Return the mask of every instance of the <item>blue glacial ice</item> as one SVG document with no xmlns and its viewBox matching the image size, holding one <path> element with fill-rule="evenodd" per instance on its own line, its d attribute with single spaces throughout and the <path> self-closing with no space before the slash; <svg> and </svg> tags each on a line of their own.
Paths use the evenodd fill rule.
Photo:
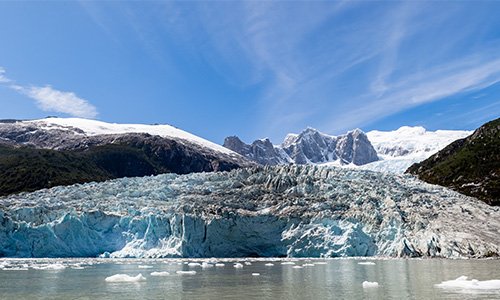
<svg viewBox="0 0 500 300">
<path fill-rule="evenodd" d="M 424 183 L 408 175 L 383 174 L 369 171 L 313 166 L 280 166 L 236 170 L 229 172 L 180 175 L 168 174 L 151 177 L 126 178 L 97 183 L 59 187 L 0 198 L 0 257 L 255 257 L 342 257 L 346 256 L 437 257 L 483 257 L 500 253 L 500 212 L 498 207 L 491 207 L 477 200 L 444 188 Z"/>
</svg>

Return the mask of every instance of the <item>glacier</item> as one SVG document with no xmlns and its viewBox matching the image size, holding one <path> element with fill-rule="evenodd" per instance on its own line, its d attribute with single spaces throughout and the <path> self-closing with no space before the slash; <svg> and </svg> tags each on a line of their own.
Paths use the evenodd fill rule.
<svg viewBox="0 0 500 300">
<path fill-rule="evenodd" d="M 0 198 L 0 257 L 130 257 L 149 258 L 172 257 L 333 257 L 356 256 L 421 257 L 480 257 L 497 256 L 500 252 L 500 208 L 489 206 L 478 200 L 441 187 L 424 183 L 410 175 L 386 174 L 363 170 L 307 165 L 287 165 L 258 167 L 213 173 L 197 173 L 185 175 L 166 174 L 157 176 L 119 179 L 98 183 L 90 183 L 57 187 Z"/>
</svg>

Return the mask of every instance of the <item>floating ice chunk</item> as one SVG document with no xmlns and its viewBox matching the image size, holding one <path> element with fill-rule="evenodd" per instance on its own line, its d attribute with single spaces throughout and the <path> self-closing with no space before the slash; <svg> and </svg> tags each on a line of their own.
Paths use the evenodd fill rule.
<svg viewBox="0 0 500 300">
<path fill-rule="evenodd" d="M 210 268 L 214 267 L 214 265 L 209 263 L 203 262 L 201 265 L 202 268 Z"/>
<path fill-rule="evenodd" d="M 304 267 L 302 266 L 296 265 L 298 266 L 293 266 L 293 269 L 301 269 Z"/>
<path fill-rule="evenodd" d="M 33 266 L 33 269 L 44 270 L 62 270 L 66 268 L 66 266 L 62 264 L 58 263 L 54 263 L 56 264 L 46 264 L 37 266 Z"/>
<path fill-rule="evenodd" d="M 187 266 L 192 267 L 199 267 L 202 265 L 200 263 L 192 262 L 187 264 L 189 265 Z"/>
<path fill-rule="evenodd" d="M 250 275 L 255 276 L 260 276 L 260 273 L 253 273 Z"/>
<path fill-rule="evenodd" d="M 182 275 L 195 275 L 196 273 L 196 271 L 178 271 L 175 273 Z"/>
<path fill-rule="evenodd" d="M 274 266 L 274 264 L 272 263 L 266 263 L 265 266 Z"/>
<path fill-rule="evenodd" d="M 216 262 L 215 267 L 223 267 L 226 265 L 223 263 L 217 263 Z"/>
<path fill-rule="evenodd" d="M 285 265 L 295 265 L 295 262 L 289 261 L 285 261 L 287 262 L 283 262 L 280 264 Z"/>
<path fill-rule="evenodd" d="M 168 272 L 162 271 L 164 272 L 153 272 L 149 274 L 152 276 L 167 276 L 171 274 Z"/>
<path fill-rule="evenodd" d="M 311 263 L 310 263 L 306 263 L 301 266 L 306 267 L 312 267 L 316 265 Z"/>
<path fill-rule="evenodd" d="M 247 262 L 247 261 L 243 263 L 246 265 L 252 265 L 252 263 L 251 262 Z"/>
<path fill-rule="evenodd" d="M 72 266 L 71 269 L 80 270 L 86 269 L 84 267 L 80 266 Z"/>
<path fill-rule="evenodd" d="M 139 265 L 138 268 L 143 269 L 148 269 L 153 268 L 153 266 L 147 265 Z"/>
<path fill-rule="evenodd" d="M 235 268 L 243 268 L 243 265 L 240 263 L 236 263 L 232 266 Z"/>
<path fill-rule="evenodd" d="M 8 271 L 25 271 L 30 269 L 23 267 L 12 267 L 10 268 L 3 268 L 3 270 Z"/>
<path fill-rule="evenodd" d="M 358 265 L 375 265 L 375 263 L 373 262 L 359 262 Z"/>
<path fill-rule="evenodd" d="M 105 279 L 106 282 L 118 283 L 127 282 L 137 282 L 144 281 L 147 279 L 141 274 L 136 275 L 138 276 L 130 276 L 126 274 L 117 274 L 110 276 Z"/>
<path fill-rule="evenodd" d="M 465 293 L 476 290 L 500 290 L 500 280 L 486 280 L 482 281 L 474 279 L 468 280 L 468 276 L 461 276 L 454 280 L 443 281 L 443 282 L 434 286 L 444 289 L 454 289 Z"/>
<path fill-rule="evenodd" d="M 315 262 L 314 265 L 325 265 L 328 263 L 326 262 Z"/>
<path fill-rule="evenodd" d="M 378 288 L 379 286 L 378 282 L 373 282 L 365 281 L 362 283 L 362 287 L 366 289 L 367 288 Z"/>
</svg>

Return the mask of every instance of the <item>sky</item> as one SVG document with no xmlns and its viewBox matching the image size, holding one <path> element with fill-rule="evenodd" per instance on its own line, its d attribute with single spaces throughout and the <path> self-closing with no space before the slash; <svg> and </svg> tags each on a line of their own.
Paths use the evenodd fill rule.
<svg viewBox="0 0 500 300">
<path fill-rule="evenodd" d="M 309 126 L 334 136 L 356 128 L 364 130 L 393 130 L 405 125 L 423 126 L 429 130 L 444 129 L 473 129 L 500 115 L 500 1 L 404 1 L 347 1 L 341 2 L 301 1 L 202 1 L 174 2 L 136 1 L 54 2 L 4 1 L 0 3 L 0 119 L 36 119 L 48 116 L 81 117 L 120 123 L 167 123 L 220 144 L 226 136 L 237 135 L 247 142 L 268 136 L 276 145 L 290 132 L 299 132 Z"/>
</svg>

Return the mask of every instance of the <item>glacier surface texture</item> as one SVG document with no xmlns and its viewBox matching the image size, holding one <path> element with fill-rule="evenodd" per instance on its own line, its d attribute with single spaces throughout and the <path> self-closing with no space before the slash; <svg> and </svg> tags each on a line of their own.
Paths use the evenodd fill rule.
<svg viewBox="0 0 500 300">
<path fill-rule="evenodd" d="M 385 174 L 362 170 L 291 165 L 234 170 L 230 172 L 189 174 L 183 175 L 168 174 L 151 177 L 117 179 L 105 182 L 59 187 L 0 198 L 0 257 L 245 257 L 249 256 L 302 257 L 381 256 L 400 257 L 481 257 L 498 255 L 500 242 L 500 211 L 498 207 L 491 207 L 474 198 L 464 196 L 448 189 L 424 183 L 408 175 Z"/>
</svg>

